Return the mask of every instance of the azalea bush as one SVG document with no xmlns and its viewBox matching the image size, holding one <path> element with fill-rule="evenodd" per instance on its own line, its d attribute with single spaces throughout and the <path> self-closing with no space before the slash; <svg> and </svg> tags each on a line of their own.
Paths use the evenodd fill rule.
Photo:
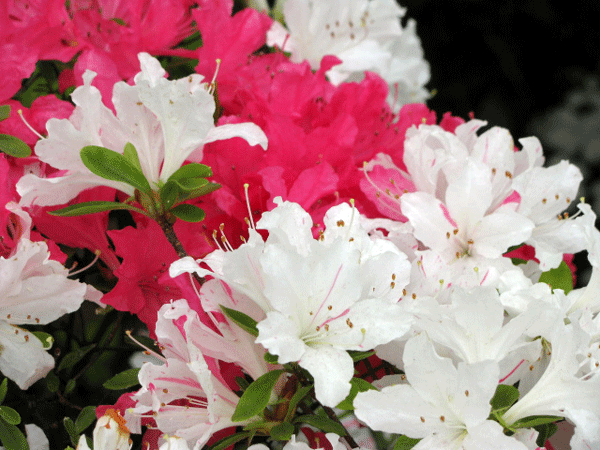
<svg viewBox="0 0 600 450">
<path fill-rule="evenodd" d="M 392 0 L 251 1 L 236 13 L 230 0 L 111 1 L 49 0 L 37 2 L 6 1 L 1 8 L 2 56 L 6 61 L 0 85 L 0 222 L 0 440 L 4 449 L 286 449 L 451 449 L 552 450 L 551 437 L 563 421 L 574 427 L 571 449 L 600 447 L 600 235 L 593 210 L 578 193 L 582 172 L 566 160 L 548 167 L 537 137 L 514 138 L 508 130 L 474 117 L 462 118 L 429 110 L 429 69 L 410 13 Z M 582 252 L 593 268 L 588 285 L 576 288 L 573 255 Z"/>
</svg>

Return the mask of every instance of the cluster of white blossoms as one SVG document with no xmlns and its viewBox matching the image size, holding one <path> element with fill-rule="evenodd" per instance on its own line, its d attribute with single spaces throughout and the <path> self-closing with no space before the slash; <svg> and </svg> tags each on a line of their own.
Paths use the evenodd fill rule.
<svg viewBox="0 0 600 450">
<path fill-rule="evenodd" d="M 313 69 L 318 69 L 324 56 L 331 55 L 338 57 L 342 62 L 326 72 L 329 79 L 335 85 L 345 81 L 356 81 L 362 79 L 365 71 L 376 72 L 390 85 L 388 101 L 398 111 L 403 104 L 422 102 L 430 96 L 424 86 L 430 79 L 429 64 L 424 60 L 422 47 L 416 32 L 416 22 L 411 18 L 403 29 L 400 22 L 406 11 L 393 0 L 354 0 L 342 2 L 335 0 L 286 0 L 283 6 L 283 12 L 287 29 L 278 22 L 274 22 L 267 35 L 267 44 L 291 53 L 291 60 L 295 62 L 308 61 Z"/>
<path fill-rule="evenodd" d="M 497 127 L 478 135 L 483 122 L 471 120 L 450 133 L 437 126 L 415 126 L 407 133 L 403 171 L 382 155 L 365 166 L 370 175 L 363 186 L 385 212 L 394 207 L 403 220 L 365 218 L 345 202 L 330 209 L 324 219 L 325 230 L 314 238 L 312 217 L 295 203 L 281 201 L 249 229 L 249 240 L 234 250 L 227 244 L 197 262 L 188 257 L 171 265 L 171 277 L 187 272 L 211 278 L 199 292 L 202 304 L 222 333 L 218 336 L 200 323 L 182 299 L 162 308 L 157 327 L 158 341 L 165 346 L 166 365 L 145 364 L 140 374 L 142 388 L 133 416 L 153 411 L 158 427 L 167 434 L 185 438 L 185 445 L 201 446 L 213 431 L 235 424 L 229 420 L 238 400 L 204 360 L 234 362 L 254 379 L 283 364 L 296 363 L 313 377 L 316 400 L 333 408 L 349 394 L 355 367 L 347 350 L 364 351 L 375 349 L 378 355 L 405 373 L 382 378 L 378 383 L 384 389 L 359 393 L 354 402 L 355 416 L 373 430 L 395 433 L 419 440 L 414 449 L 537 449 L 534 425 L 566 418 L 577 426 L 571 447 L 578 450 L 600 445 L 600 302 L 597 298 L 600 233 L 594 226 L 596 217 L 587 204 L 581 202 L 576 218 L 563 213 L 576 195 L 581 177 L 578 169 L 565 161 L 544 169 L 540 143 L 534 138 L 521 139 L 522 149 L 516 150 L 509 132 Z M 586 249 L 595 271 L 588 287 L 565 292 L 540 281 L 541 273 L 559 266 L 564 255 Z M 220 314 L 219 305 L 241 312 L 256 321 L 257 339 Z M 524 243 L 534 247 L 537 259 L 520 264 L 503 255 Z M 499 384 L 518 392 L 511 403 L 495 407 Z M 278 357 L 277 366 L 267 366 L 261 358 L 266 351 Z M 172 406 L 174 399 L 187 399 L 183 406 Z M 167 318 L 174 333 L 162 329 Z"/>
</svg>

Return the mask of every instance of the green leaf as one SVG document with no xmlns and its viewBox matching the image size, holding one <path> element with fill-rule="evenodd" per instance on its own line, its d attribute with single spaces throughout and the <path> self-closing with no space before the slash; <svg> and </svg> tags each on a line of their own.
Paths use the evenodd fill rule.
<svg viewBox="0 0 600 450">
<path fill-rule="evenodd" d="M 557 425 L 553 423 L 549 423 L 535 427 L 536 431 L 538 431 L 538 436 L 536 440 L 536 444 L 540 447 L 544 447 L 545 443 L 558 429 Z"/>
<path fill-rule="evenodd" d="M 243 377 L 235 377 L 235 380 L 241 391 L 242 390 L 243 391 L 247 389 L 247 387 L 251 384 Z"/>
<path fill-rule="evenodd" d="M 159 193 L 163 208 L 167 210 L 171 208 L 175 204 L 179 202 L 180 196 L 180 189 L 178 184 L 174 181 L 168 181 L 165 185 L 161 187 Z"/>
<path fill-rule="evenodd" d="M 142 169 L 137 151 L 134 145 L 129 142 L 127 142 L 124 148 L 123 156 L 134 166 L 141 171 L 142 171 Z"/>
<path fill-rule="evenodd" d="M 273 365 L 277 365 L 278 363 L 278 356 L 276 355 L 274 355 L 268 352 L 266 352 L 263 357 L 265 361 L 269 364 Z"/>
<path fill-rule="evenodd" d="M 245 331 L 256 337 L 259 333 L 257 327 L 257 323 L 254 319 L 242 312 L 220 305 L 221 309 L 226 316 L 237 325 Z"/>
<path fill-rule="evenodd" d="M 531 416 L 520 419 L 512 425 L 515 428 L 532 428 L 550 423 L 554 423 L 565 419 L 563 417 L 555 416 Z"/>
<path fill-rule="evenodd" d="M 75 390 L 76 386 L 76 379 L 71 379 L 69 380 L 68 380 L 65 386 L 64 394 L 67 395 L 71 393 Z"/>
<path fill-rule="evenodd" d="M 266 373 L 253 382 L 249 386 L 242 395 L 231 418 L 232 422 L 237 422 L 247 420 L 263 412 L 269 402 L 272 391 L 278 379 L 284 371 L 280 369 Z"/>
<path fill-rule="evenodd" d="M 349 354 L 352 358 L 353 362 L 357 362 L 370 357 L 375 354 L 375 351 L 365 351 L 367 352 L 359 351 L 348 351 Z"/>
<path fill-rule="evenodd" d="M 182 166 L 170 176 L 167 182 L 173 180 L 179 180 L 187 178 L 204 178 L 209 177 L 213 175 L 212 171 L 210 167 L 203 164 L 195 163 L 192 163 Z"/>
<path fill-rule="evenodd" d="M 519 393 L 518 389 L 512 386 L 499 384 L 496 389 L 495 393 L 493 397 L 490 401 L 492 408 L 492 412 L 503 412 L 505 411 L 516 402 L 519 397 Z"/>
<path fill-rule="evenodd" d="M 292 417 L 296 412 L 297 405 L 312 389 L 314 385 L 307 385 L 309 386 L 300 387 L 294 394 L 290 400 L 288 407 L 288 410 L 286 414 L 285 421 L 290 421 Z"/>
<path fill-rule="evenodd" d="M 84 347 L 78 348 L 66 354 L 62 359 L 58 367 L 57 372 L 65 369 L 69 369 L 76 365 L 84 356 L 96 346 L 96 344 L 91 344 Z"/>
<path fill-rule="evenodd" d="M 184 186 L 185 190 L 180 191 L 180 201 L 188 200 L 196 198 L 201 196 L 206 195 L 219 189 L 221 186 L 220 184 L 216 183 L 209 182 L 202 185 L 198 184 L 198 187 L 192 188 L 191 182 L 186 182 L 188 183 Z M 178 185 L 182 187 L 182 182 L 178 181 Z"/>
<path fill-rule="evenodd" d="M 21 431 L 14 425 L 8 423 L 3 420 L 0 420 L 0 440 L 2 444 L 6 450 L 28 450 L 29 448 L 27 441 L 25 437 Z"/>
<path fill-rule="evenodd" d="M 317 428 L 322 431 L 327 433 L 332 432 L 337 434 L 340 436 L 345 436 L 347 433 L 346 429 L 339 423 L 327 417 L 312 414 L 299 416 L 294 420 L 294 423 L 304 423 Z"/>
<path fill-rule="evenodd" d="M 131 368 L 133 369 L 128 369 L 114 376 L 105 382 L 103 385 L 106 389 L 115 390 L 123 390 L 135 386 L 139 384 L 138 375 L 140 368 Z"/>
<path fill-rule="evenodd" d="M 27 144 L 20 139 L 16 137 L 9 135 L 4 134 L 0 134 L 0 150 L 8 155 L 18 158 L 23 158 L 27 157 L 31 155 L 31 150 Z"/>
<path fill-rule="evenodd" d="M 56 374 L 52 371 L 49 371 L 45 379 L 47 387 L 49 391 L 53 393 L 58 391 L 60 386 L 60 381 Z"/>
<path fill-rule="evenodd" d="M 352 378 L 350 381 L 351 385 L 351 389 L 349 395 L 341 402 L 336 406 L 338 409 L 347 410 L 354 410 L 353 401 L 359 392 L 364 392 L 370 390 L 377 390 L 377 388 L 368 382 L 362 379 L 358 378 Z"/>
<path fill-rule="evenodd" d="M 420 440 L 421 439 L 416 439 L 410 438 L 406 436 L 400 436 L 396 441 L 394 445 L 393 450 L 409 450 L 413 448 Z"/>
<path fill-rule="evenodd" d="M 226 437 L 220 440 L 213 445 L 209 450 L 224 450 L 238 442 L 250 436 L 252 434 L 249 432 L 240 432 L 242 433 L 237 433 Z"/>
<path fill-rule="evenodd" d="M 78 434 L 80 434 L 84 431 L 96 420 L 96 416 L 95 411 L 96 407 L 92 405 L 84 407 L 78 416 L 75 422 L 75 429 Z"/>
<path fill-rule="evenodd" d="M 72 419 L 68 417 L 64 417 L 63 422 L 63 423 L 72 443 L 76 448 L 78 443 L 79 437 L 79 433 L 77 433 L 75 424 L 74 423 Z"/>
<path fill-rule="evenodd" d="M 560 265 L 556 268 L 548 271 L 541 274 L 539 282 L 543 282 L 548 284 L 553 290 L 558 289 L 562 289 L 567 295 L 573 288 L 573 279 L 571 271 L 565 261 L 562 261 Z"/>
<path fill-rule="evenodd" d="M 11 108 L 10 105 L 1 105 L 0 108 L 0 121 L 2 121 L 10 117 Z"/>
<path fill-rule="evenodd" d="M 198 222 L 202 221 L 205 217 L 205 212 L 200 208 L 194 205 L 188 204 L 179 204 L 169 211 L 176 217 L 184 221 L 189 222 Z"/>
<path fill-rule="evenodd" d="M 0 385 L 0 404 L 3 402 L 6 396 L 7 392 L 7 378 L 4 378 L 4 379 Z"/>
<path fill-rule="evenodd" d="M 286 441 L 290 440 L 292 435 L 294 434 L 295 430 L 294 426 L 290 423 L 284 422 L 273 427 L 270 431 L 270 435 L 273 439 L 282 441 Z"/>
<path fill-rule="evenodd" d="M 32 333 L 35 337 L 41 341 L 44 349 L 47 350 L 51 348 L 54 342 L 54 340 L 53 336 L 48 333 L 41 331 L 33 331 Z"/>
<path fill-rule="evenodd" d="M 88 202 L 84 202 L 47 212 L 51 215 L 66 217 L 78 216 L 114 210 L 130 210 L 145 214 L 146 214 L 143 210 L 128 204 L 124 203 L 104 201 L 92 201 Z"/>
<path fill-rule="evenodd" d="M 151 188 L 149 183 L 142 171 L 133 164 L 123 155 L 104 147 L 94 146 L 86 146 L 80 151 L 81 158 L 86 167 L 93 173 L 105 179 L 122 182 L 130 185 L 142 192 L 150 194 Z"/>
<path fill-rule="evenodd" d="M 0 406 L 0 417 L 10 425 L 17 425 L 21 423 L 21 418 L 18 412 L 12 408 L 7 406 Z"/>
</svg>

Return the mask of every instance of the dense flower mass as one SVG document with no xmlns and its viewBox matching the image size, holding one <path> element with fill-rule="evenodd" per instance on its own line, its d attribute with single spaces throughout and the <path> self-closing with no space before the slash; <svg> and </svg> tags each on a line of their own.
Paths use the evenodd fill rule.
<svg viewBox="0 0 600 450">
<path fill-rule="evenodd" d="M 0 440 L 4 448 L 69 448 L 169 450 L 280 449 L 551 450 L 556 423 L 574 428 L 571 449 L 582 450 L 600 447 L 600 237 L 593 208 L 577 195 L 583 177 L 579 168 L 565 160 L 546 168 L 541 143 L 533 136 L 514 141 L 510 131 L 478 119 L 439 115 L 427 107 L 429 71 L 413 21 L 401 22 L 407 11 L 392 0 L 306 0 L 250 1 L 238 12 L 231 0 L 109 1 L 103 0 L 6 1 L 0 5 L 3 71 L 0 82 L 0 370 L 7 379 L 0 383 Z M 574 287 L 574 254 L 585 251 L 593 271 L 587 286 Z"/>
</svg>

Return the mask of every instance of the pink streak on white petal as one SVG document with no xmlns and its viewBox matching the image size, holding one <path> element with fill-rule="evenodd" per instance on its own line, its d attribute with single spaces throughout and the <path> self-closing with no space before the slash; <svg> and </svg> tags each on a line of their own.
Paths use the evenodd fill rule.
<svg viewBox="0 0 600 450">
<path fill-rule="evenodd" d="M 499 383 L 501 383 L 511 376 L 522 364 L 525 360 L 523 358 L 513 369 L 511 372 L 501 379 L 500 378 Z"/>
<path fill-rule="evenodd" d="M 440 203 L 439 205 L 442 210 L 444 216 L 449 223 L 455 228 L 457 228 L 457 224 L 451 216 L 448 210 L 444 204 Z"/>
<path fill-rule="evenodd" d="M 323 308 L 323 307 L 327 301 L 335 285 L 343 267 L 343 265 L 341 265 L 338 269 L 335 276 L 332 284 L 327 294 L 320 305 L 311 322 L 311 324 L 314 320 L 319 314 Z"/>
</svg>

